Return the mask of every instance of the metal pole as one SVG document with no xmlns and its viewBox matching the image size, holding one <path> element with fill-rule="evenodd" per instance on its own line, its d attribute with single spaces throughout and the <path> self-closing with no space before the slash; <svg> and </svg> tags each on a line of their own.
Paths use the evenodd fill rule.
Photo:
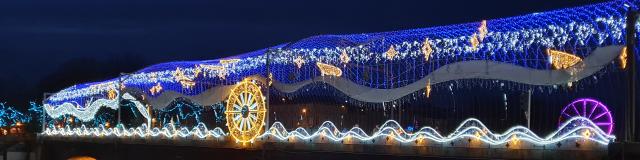
<svg viewBox="0 0 640 160">
<path fill-rule="evenodd" d="M 627 13 L 626 26 L 626 50 L 628 58 L 629 66 L 630 67 L 628 71 L 629 75 L 629 104 L 625 111 L 625 141 L 630 142 L 635 141 L 635 127 L 635 119 L 636 95 L 636 87 L 637 71 L 635 50 L 636 46 L 636 22 L 638 19 L 638 13 L 634 10 L 630 9 Z"/>
<path fill-rule="evenodd" d="M 147 110 L 149 117 L 147 120 L 147 130 L 151 130 L 152 126 L 152 122 L 153 116 L 152 107 L 151 109 L 150 105 L 147 105 Z"/>
<path fill-rule="evenodd" d="M 122 86 L 124 81 L 127 77 L 124 79 L 123 80 L 123 76 L 128 75 L 130 75 L 126 73 L 120 73 L 121 76 L 117 79 L 119 80 L 118 87 L 117 85 L 119 91 L 118 98 L 117 103 L 118 101 L 118 106 L 117 110 L 118 114 L 118 121 L 116 125 L 116 129 L 118 125 L 121 124 L 121 107 L 122 95 L 124 92 L 124 87 Z M 117 158 L 118 157 L 120 156 L 118 153 L 118 139 L 114 139 L 114 152 Z"/>
<path fill-rule="evenodd" d="M 267 85 L 266 97 L 266 101 L 265 99 L 266 105 L 265 105 L 267 113 L 266 116 L 265 130 L 264 130 L 265 132 L 268 131 L 270 122 L 270 109 L 269 105 L 270 93 L 270 84 L 272 81 L 271 77 L 269 75 L 271 74 L 270 69 L 270 57 L 272 50 L 273 49 L 268 49 L 266 53 L 266 81 Z"/>
<path fill-rule="evenodd" d="M 119 77 L 118 80 L 119 80 L 118 83 L 118 89 L 119 91 L 117 103 L 118 106 L 117 111 L 117 118 L 118 116 L 116 126 L 117 128 L 117 125 L 121 123 L 121 106 L 122 94 L 123 90 L 121 84 L 122 86 L 122 78 L 123 77 Z M 121 76 L 124 74 L 122 73 L 121 73 Z"/>
<path fill-rule="evenodd" d="M 128 73 L 120 73 L 121 76 L 118 79 L 118 86 L 117 86 L 119 91 L 118 98 L 118 109 L 117 107 L 118 117 L 116 126 L 116 128 L 118 124 L 121 124 L 121 106 L 122 96 L 124 92 L 124 87 L 122 87 L 124 80 L 126 80 L 127 79 L 130 74 Z M 123 76 L 127 76 L 127 77 L 123 77 Z"/>
<path fill-rule="evenodd" d="M 530 124 L 531 122 L 531 103 L 532 89 L 529 89 L 527 93 L 528 93 L 527 98 L 527 109 L 526 114 L 527 122 L 527 126 L 530 130 L 531 126 Z"/>
<path fill-rule="evenodd" d="M 52 93 L 45 92 L 44 94 L 43 92 L 42 108 L 43 106 L 42 110 L 41 121 L 42 128 L 41 126 L 42 130 L 40 131 L 43 132 L 45 131 L 45 127 L 46 111 L 44 108 L 44 103 L 45 105 L 46 100 L 51 94 Z"/>
<path fill-rule="evenodd" d="M 266 132 L 269 130 L 270 118 L 269 100 L 270 98 L 270 85 L 272 80 L 270 76 L 268 75 L 271 75 L 270 68 L 270 57 L 272 50 L 270 47 L 266 52 L 266 98 L 265 102 L 266 112 L 267 110 L 266 115 L 264 129 L 265 127 L 264 132 Z M 265 159 L 266 155 L 266 150 L 265 145 L 262 145 L 262 158 Z"/>
<path fill-rule="evenodd" d="M 400 105 L 397 105 L 398 115 L 398 123 L 402 124 L 402 110 Z M 393 105 L 395 105 L 395 101 L 392 101 Z"/>
</svg>

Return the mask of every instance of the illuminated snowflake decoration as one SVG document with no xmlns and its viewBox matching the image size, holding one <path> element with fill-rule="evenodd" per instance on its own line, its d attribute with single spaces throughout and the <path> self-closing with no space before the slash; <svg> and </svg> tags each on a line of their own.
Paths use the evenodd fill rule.
<svg viewBox="0 0 640 160">
<path fill-rule="evenodd" d="M 398 53 L 393 45 L 391 45 L 389 49 L 385 52 L 385 57 L 390 60 L 393 60 L 396 56 Z"/>
<path fill-rule="evenodd" d="M 342 52 L 340 56 L 340 59 L 342 63 L 346 65 L 346 64 L 350 62 L 351 59 L 350 58 L 346 51 L 347 50 L 342 50 Z"/>
<path fill-rule="evenodd" d="M 425 61 L 429 61 L 429 57 L 430 59 L 432 52 L 433 54 L 433 48 L 432 50 L 431 45 L 428 38 L 427 37 L 423 43 L 423 46 L 421 48 L 422 53 L 424 54 L 425 60 Z"/>
<path fill-rule="evenodd" d="M 300 56 L 299 56 L 295 59 L 294 60 L 295 65 L 296 63 L 297 68 L 301 68 L 304 63 L 305 63 L 304 59 Z"/>
</svg>

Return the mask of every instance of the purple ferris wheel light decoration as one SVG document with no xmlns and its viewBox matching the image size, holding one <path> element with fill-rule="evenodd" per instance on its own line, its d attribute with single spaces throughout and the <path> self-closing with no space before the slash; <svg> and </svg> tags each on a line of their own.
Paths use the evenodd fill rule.
<svg viewBox="0 0 640 160">
<path fill-rule="evenodd" d="M 596 125 L 605 132 L 610 135 L 612 133 L 614 125 L 613 118 L 611 113 L 607 106 L 600 102 L 594 99 L 588 98 L 581 98 L 574 101 L 568 105 L 563 108 L 561 114 L 559 118 L 559 123 L 561 124 L 570 119 L 579 116 L 584 117 L 589 119 Z"/>
</svg>

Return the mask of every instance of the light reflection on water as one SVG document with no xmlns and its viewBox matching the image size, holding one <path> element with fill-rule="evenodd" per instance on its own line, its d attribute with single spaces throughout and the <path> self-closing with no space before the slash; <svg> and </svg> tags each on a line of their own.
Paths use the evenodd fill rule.
<svg viewBox="0 0 640 160">
<path fill-rule="evenodd" d="M 89 156 L 75 156 L 67 159 L 70 160 L 95 160 L 97 159 Z"/>
</svg>

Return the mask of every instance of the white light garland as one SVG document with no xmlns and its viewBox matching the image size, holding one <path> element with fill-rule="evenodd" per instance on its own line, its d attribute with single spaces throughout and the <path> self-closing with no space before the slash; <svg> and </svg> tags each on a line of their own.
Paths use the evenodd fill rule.
<svg viewBox="0 0 640 160">
<path fill-rule="evenodd" d="M 109 136 L 124 137 L 138 136 L 141 137 L 157 137 L 162 136 L 171 138 L 174 137 L 181 137 L 196 136 L 200 138 L 214 137 L 215 138 L 227 136 L 228 134 L 224 132 L 221 128 L 217 127 L 212 130 L 207 129 L 207 128 L 203 123 L 199 123 L 197 126 L 190 130 L 185 127 L 177 128 L 171 122 L 168 127 L 158 128 L 156 127 L 152 128 L 148 128 L 146 124 L 144 124 L 140 127 L 126 129 L 123 125 L 119 125 L 114 128 L 106 128 L 103 124 L 95 128 L 88 128 L 83 125 L 78 128 L 70 128 L 68 125 L 63 128 L 47 128 L 43 133 L 44 135 L 51 136 L 57 135 L 58 136 L 72 136 L 97 137 Z"/>
<path fill-rule="evenodd" d="M 445 137 L 431 127 L 424 127 L 415 133 L 407 133 L 396 121 L 390 120 L 384 123 L 379 131 L 370 136 L 365 133 L 361 128 L 355 127 L 346 132 L 340 132 L 332 122 L 328 121 L 324 122 L 318 130 L 311 135 L 304 128 L 298 128 L 292 132 L 287 132 L 282 124 L 278 122 L 274 123 L 270 129 L 259 137 L 265 137 L 269 136 L 277 138 L 280 140 L 286 140 L 290 138 L 295 138 L 307 140 L 317 138 L 321 136 L 334 141 L 340 141 L 351 138 L 355 138 L 361 141 L 367 141 L 383 137 L 393 137 L 396 141 L 404 143 L 410 143 L 420 139 L 428 139 L 440 143 L 445 143 L 462 139 L 471 138 L 476 138 L 490 145 L 499 145 L 507 143 L 511 140 L 513 136 L 517 136 L 519 140 L 529 142 L 538 145 L 543 145 L 556 143 L 568 139 L 585 139 L 596 142 L 603 145 L 607 145 L 611 141 L 615 139 L 615 136 L 607 134 L 591 121 L 583 117 L 574 117 L 559 127 L 559 129 L 544 138 L 538 136 L 527 128 L 520 126 L 513 127 L 501 134 L 494 134 L 481 122 L 477 119 L 471 118 L 464 121 L 456 128 L 454 132 Z M 580 133 L 587 131 L 594 134 L 589 136 L 585 136 Z M 482 133 L 479 138 L 477 133 Z"/>
<path fill-rule="evenodd" d="M 543 138 L 540 137 L 527 128 L 520 126 L 515 126 L 500 134 L 493 133 L 481 122 L 477 119 L 471 118 L 464 121 L 450 134 L 446 136 L 442 136 L 438 131 L 430 127 L 424 127 L 414 133 L 407 133 L 395 120 L 389 120 L 384 123 L 379 131 L 368 136 L 360 127 L 355 127 L 346 132 L 339 131 L 335 125 L 329 121 L 325 121 L 315 133 L 309 134 L 304 128 L 298 128 L 289 133 L 281 122 L 275 122 L 268 131 L 257 137 L 256 141 L 265 141 L 267 137 L 273 137 L 281 141 L 286 141 L 291 138 L 307 140 L 320 138 L 324 139 L 328 139 L 334 142 L 341 142 L 345 140 L 351 140 L 368 141 L 376 139 L 388 137 L 397 142 L 406 143 L 416 142 L 418 140 L 428 140 L 439 143 L 446 143 L 471 138 L 479 140 L 487 144 L 494 145 L 500 145 L 515 141 L 518 143 L 527 142 L 537 145 L 543 145 L 552 144 L 572 139 L 592 141 L 602 145 L 607 145 L 617 137 L 607 134 L 591 121 L 583 117 L 574 117 L 564 123 L 554 132 Z M 126 129 L 123 125 L 115 128 L 105 128 L 103 125 L 96 128 L 87 128 L 84 126 L 77 128 L 71 128 L 67 126 L 63 128 L 47 128 L 43 135 L 52 136 L 84 136 L 95 137 L 106 136 L 129 137 L 136 135 L 142 137 L 156 137 L 161 135 L 167 137 L 173 137 L 178 136 L 183 137 L 192 136 L 196 136 L 200 138 L 213 137 L 217 138 L 229 135 L 218 128 L 209 131 L 204 124 L 200 123 L 197 126 L 190 130 L 185 127 L 178 129 L 170 123 L 168 127 L 148 129 L 145 123 L 140 127 Z"/>
<path fill-rule="evenodd" d="M 100 99 L 93 101 L 89 101 L 86 106 L 82 106 L 78 104 L 74 104 L 69 102 L 64 103 L 58 106 L 53 106 L 49 104 L 44 104 L 43 107 L 47 115 L 48 115 L 52 118 L 56 118 L 65 115 L 71 115 L 77 118 L 82 121 L 86 122 L 92 120 L 95 116 L 95 115 L 101 107 L 106 107 L 115 110 L 119 107 L 119 99 Z M 127 93 L 122 95 L 122 99 L 131 101 L 146 120 L 150 120 L 150 116 L 145 106 L 134 97 Z M 117 94 L 121 94 L 118 91 Z"/>
</svg>

